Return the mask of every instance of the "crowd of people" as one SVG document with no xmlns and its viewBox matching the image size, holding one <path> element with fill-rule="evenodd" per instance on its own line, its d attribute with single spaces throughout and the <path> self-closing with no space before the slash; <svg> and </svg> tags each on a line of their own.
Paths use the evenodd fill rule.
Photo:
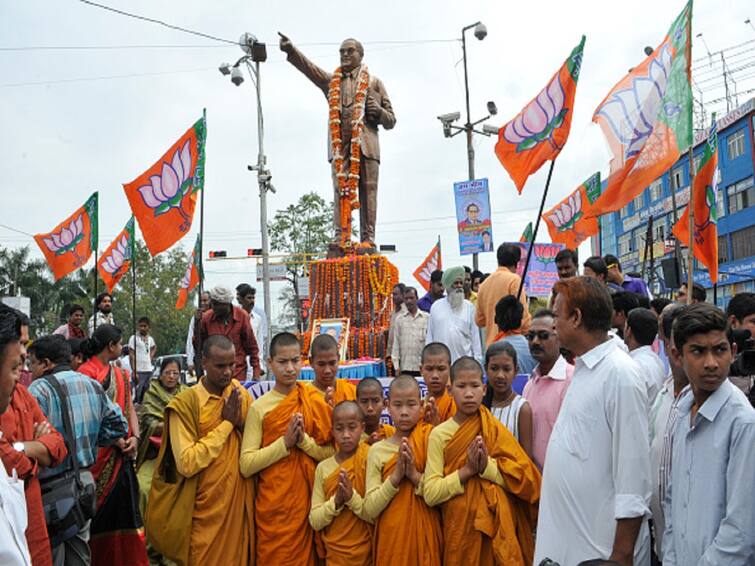
<svg viewBox="0 0 755 566">
<path fill-rule="evenodd" d="M 755 333 L 755 293 L 732 296 L 725 312 L 707 301 L 704 288 L 681 289 L 675 301 L 652 297 L 641 278 L 624 272 L 615 256 L 587 258 L 580 277 L 577 253 L 564 249 L 556 258 L 559 277 L 546 306 L 532 309 L 516 271 L 521 248 L 504 244 L 497 249 L 498 269 L 487 276 L 460 266 L 433 273 L 427 294 L 399 283 L 393 290 L 394 311 L 386 338 L 390 384 L 368 377 L 355 383 L 337 378 L 340 355 L 336 339 L 322 333 L 304 354 L 299 336 L 286 332 L 275 334 L 265 352 L 268 331 L 251 286 L 216 287 L 203 294 L 188 329 L 186 355 L 199 383 L 190 387 L 181 382 L 181 362 L 166 356 L 153 377 L 155 345 L 148 318 L 141 319 L 124 358 L 121 330 L 112 321 L 112 296 L 98 295 L 88 334 L 83 331 L 84 308 L 72 305 L 65 325 L 29 343 L 29 318 L 0 305 L 0 538 L 0 564 L 175 564 L 428 565 L 481 564 L 562 565 L 742 565 L 755 563 L 755 422 L 751 333 Z M 244 383 L 272 380 L 268 391 L 254 400 Z M 305 360 L 315 373 L 313 382 L 300 379 Z M 25 367 L 32 373 L 28 384 L 21 376 Z"/>
</svg>

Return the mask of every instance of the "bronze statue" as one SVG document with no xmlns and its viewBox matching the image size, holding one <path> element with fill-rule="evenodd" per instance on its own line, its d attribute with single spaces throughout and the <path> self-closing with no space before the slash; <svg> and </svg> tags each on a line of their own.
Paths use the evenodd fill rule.
<svg viewBox="0 0 755 566">
<path fill-rule="evenodd" d="M 332 165 L 334 192 L 334 221 L 335 239 L 339 246 L 350 245 L 352 208 L 359 207 L 360 219 L 360 239 L 365 247 L 374 249 L 377 208 L 377 192 L 380 157 L 378 134 L 378 126 L 391 130 L 397 122 L 385 88 L 381 80 L 370 74 L 362 62 L 364 51 L 362 44 L 354 39 L 345 39 L 339 48 L 341 66 L 333 73 L 328 73 L 313 63 L 297 49 L 287 37 L 280 33 L 280 49 L 287 54 L 287 60 L 309 79 L 325 94 L 330 110 L 329 146 L 328 158 Z M 353 128 L 360 129 L 358 144 L 352 146 Z M 358 194 L 354 185 L 358 175 Z M 359 156 L 357 170 L 355 154 Z"/>
</svg>

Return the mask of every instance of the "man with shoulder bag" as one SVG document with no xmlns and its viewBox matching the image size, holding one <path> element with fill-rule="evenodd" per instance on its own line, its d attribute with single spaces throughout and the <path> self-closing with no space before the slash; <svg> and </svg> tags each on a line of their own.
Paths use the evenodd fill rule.
<svg viewBox="0 0 755 566">
<path fill-rule="evenodd" d="M 44 470 L 40 475 L 43 503 L 55 566 L 70 565 L 86 565 L 90 564 L 89 535 L 90 523 L 95 511 L 96 496 L 94 479 L 88 468 L 96 462 L 98 446 L 110 446 L 127 434 L 127 423 L 119 407 L 109 400 L 98 382 L 70 369 L 71 348 L 66 340 L 59 336 L 46 336 L 36 340 L 29 349 L 33 381 L 29 388 L 51 424 L 64 435 L 69 456 L 60 466 Z"/>
</svg>

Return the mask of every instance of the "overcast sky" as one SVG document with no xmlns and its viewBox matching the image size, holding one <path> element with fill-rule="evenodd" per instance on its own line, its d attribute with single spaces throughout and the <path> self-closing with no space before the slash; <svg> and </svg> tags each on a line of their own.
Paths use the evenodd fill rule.
<svg viewBox="0 0 755 566">
<path fill-rule="evenodd" d="M 469 35 L 468 58 L 473 119 L 484 116 L 486 100 L 495 100 L 500 113 L 491 123 L 499 126 L 511 118 L 542 88 L 582 36 L 587 36 L 570 139 L 556 163 L 547 206 L 551 206 L 597 170 L 607 173 L 608 152 L 598 126 L 589 122 L 595 107 L 629 68 L 641 62 L 645 45 L 657 46 L 683 5 L 682 1 L 636 0 L 632 2 L 390 1 L 353 4 L 318 1 L 104 1 L 108 5 L 235 41 L 246 30 L 268 43 L 268 61 L 262 65 L 265 148 L 277 193 L 269 198 L 270 217 L 311 189 L 332 199 L 326 142 L 327 104 L 321 92 L 285 61 L 277 46 L 277 30 L 287 34 L 310 58 L 330 72 L 338 65 L 337 47 L 341 40 L 352 35 L 365 43 L 365 64 L 385 83 L 398 120 L 394 130 L 382 131 L 377 243 L 397 245 L 398 253 L 390 257 L 399 267 L 402 281 L 416 285 L 411 273 L 441 234 L 445 266 L 461 263 L 454 217 L 452 183 L 467 178 L 465 136 L 445 139 L 436 115 L 464 109 L 464 92 L 460 42 L 384 43 L 391 41 L 444 40 L 459 38 L 461 27 L 482 20 L 490 33 L 481 43 Z M 255 105 L 251 80 L 236 88 L 216 70 L 219 62 L 233 62 L 242 54 L 238 47 L 196 37 L 69 0 L 9 2 L 1 1 L 0 47 L 164 45 L 183 46 L 168 48 L 0 51 L 0 152 L 3 164 L 1 223 L 28 233 L 46 232 L 81 204 L 93 190 L 100 190 L 100 249 L 104 249 L 128 219 L 128 205 L 121 186 L 148 168 L 207 108 L 208 132 L 206 172 L 205 250 L 224 249 L 234 256 L 260 244 L 257 180 L 245 167 L 256 160 L 257 146 Z M 476 176 L 490 178 L 494 242 L 517 240 L 527 222 L 535 218 L 548 166 L 532 177 L 520 197 L 493 153 L 494 138 L 476 138 Z M 746 0 L 700 0 L 695 3 L 693 35 L 702 32 L 711 51 L 755 39 L 755 30 L 742 22 L 755 12 Z M 207 284 L 234 284 L 252 279 L 252 260 L 207 263 Z M 0 227 L 0 244 L 9 247 L 31 244 L 35 255 L 41 255 L 31 238 Z M 480 255 L 481 269 L 495 269 L 494 253 Z M 706 55 L 700 41 L 694 44 L 693 60 Z M 195 239 L 191 234 L 182 243 L 188 250 Z M 544 226 L 537 240 L 549 241 Z"/>
</svg>

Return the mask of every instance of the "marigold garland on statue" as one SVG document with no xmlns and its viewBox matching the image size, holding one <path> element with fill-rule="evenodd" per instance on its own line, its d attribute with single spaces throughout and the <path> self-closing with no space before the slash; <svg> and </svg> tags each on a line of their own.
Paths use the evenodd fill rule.
<svg viewBox="0 0 755 566">
<path fill-rule="evenodd" d="M 364 111 L 369 83 L 369 72 L 366 65 L 362 65 L 358 73 L 357 86 L 351 122 L 351 139 L 349 151 L 349 163 L 348 172 L 344 170 L 344 151 L 343 136 L 340 116 L 342 71 L 340 67 L 334 72 L 329 85 L 328 97 L 329 109 L 329 126 L 331 149 L 333 164 L 339 186 L 340 198 L 340 241 L 342 246 L 351 248 L 351 215 L 352 211 L 359 208 L 358 191 L 360 172 L 361 150 L 361 140 L 360 135 L 364 127 Z"/>
</svg>

